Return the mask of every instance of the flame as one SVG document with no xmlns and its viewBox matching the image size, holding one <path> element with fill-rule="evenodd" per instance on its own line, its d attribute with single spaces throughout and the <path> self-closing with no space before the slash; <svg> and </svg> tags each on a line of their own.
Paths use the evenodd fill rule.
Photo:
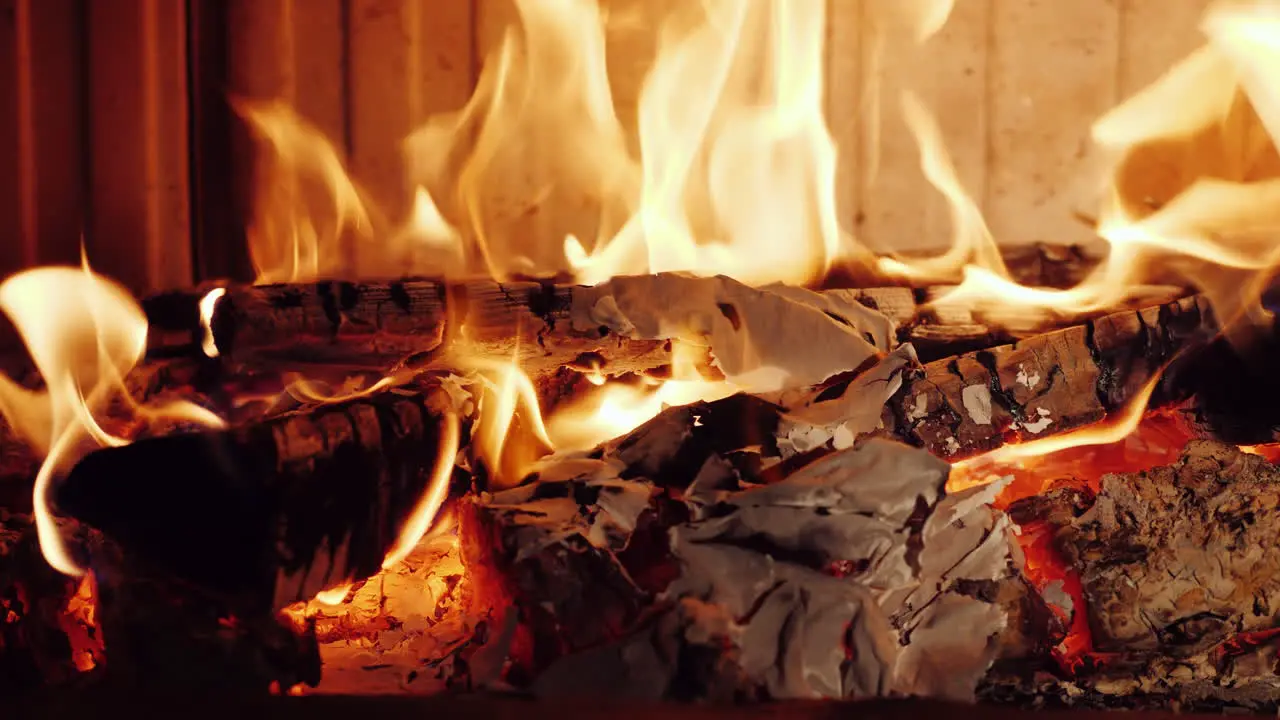
<svg viewBox="0 0 1280 720">
<path fill-rule="evenodd" d="M 314 601 L 322 605 L 333 606 L 339 605 L 344 601 L 354 584 L 348 583 L 329 589 L 323 590 L 316 594 Z"/>
<path fill-rule="evenodd" d="M 492 484 L 497 487 L 513 484 L 524 478 L 528 467 L 539 457 L 556 449 L 544 423 L 536 388 L 531 379 L 518 365 L 519 351 L 517 346 L 510 361 L 504 362 L 481 357 L 461 358 L 460 362 L 473 370 L 480 389 L 479 415 L 476 424 L 474 443 L 477 455 L 486 464 Z"/>
<path fill-rule="evenodd" d="M 918 97 L 909 91 L 903 93 L 902 102 L 904 117 L 919 146 L 922 170 L 932 185 L 942 193 L 950 205 L 953 228 L 952 246 L 941 256 L 909 261 L 893 258 L 881 258 L 878 263 L 883 272 L 919 281 L 944 281 L 968 266 L 971 270 L 984 271 L 1000 277 L 1008 277 L 1008 271 L 978 205 L 965 190 L 950 158 L 936 120 Z"/>
<path fill-rule="evenodd" d="M 44 267 L 17 273 L 0 284 L 0 308 L 15 325 L 46 387 L 32 391 L 0 374 L 0 412 L 17 434 L 45 456 L 34 483 L 33 502 L 40 547 L 50 565 L 62 573 L 79 577 L 83 571 L 67 551 L 55 524 L 49 496 L 55 480 L 94 447 L 126 445 L 130 441 L 104 428 L 100 421 L 112 401 L 123 401 L 126 409 L 147 420 L 161 416 L 176 417 L 216 427 L 223 422 L 205 408 L 182 401 L 143 407 L 129 395 L 124 378 L 141 360 L 146 349 L 147 323 L 142 309 L 122 286 L 93 272 L 82 252 L 82 268 Z"/>
<path fill-rule="evenodd" d="M 1160 291 L 1170 281 L 1204 291 L 1232 338 L 1238 320 L 1254 324 L 1270 319 L 1258 300 L 1280 256 L 1273 237 L 1280 220 L 1280 162 L 1275 143 L 1280 125 L 1280 86 L 1274 69 L 1280 61 L 1280 8 L 1274 4 L 1219 2 L 1209 8 L 1201 24 L 1209 42 L 1153 83 L 1098 120 L 1091 130 L 1097 145 L 1116 159 L 1104 192 L 1097 230 L 1111 250 L 1105 262 L 1078 286 L 1061 291 L 1019 286 L 1002 269 L 985 262 L 971 262 L 962 269 L 960 287 L 940 298 L 937 304 L 966 306 L 1013 329 L 1031 329 L 1049 316 L 1095 312 Z M 913 268 L 895 268 L 903 275 Z"/>
<path fill-rule="evenodd" d="M 460 442 L 460 420 L 454 412 L 445 412 L 436 461 L 426 491 L 414 508 L 402 529 L 395 545 L 385 558 L 381 568 L 385 570 L 397 564 L 410 554 L 430 528 L 447 496 L 451 477 Z"/>
<path fill-rule="evenodd" d="M 1041 437 L 1027 442 L 1008 444 L 973 458 L 953 463 L 951 475 L 948 480 L 948 492 L 956 492 L 993 481 L 1009 468 L 1031 469 L 1037 466 L 1051 464 L 1057 453 L 1119 442 L 1131 435 L 1146 417 L 1148 403 L 1162 376 L 1162 371 L 1156 373 L 1127 403 L 1119 412 L 1097 423 L 1068 432 Z"/>
<path fill-rule="evenodd" d="M 349 254 L 344 246 L 349 234 L 366 240 L 373 234 L 373 217 L 361 192 L 347 174 L 341 158 L 327 138 L 282 102 L 262 103 L 234 99 L 233 106 L 274 152 L 260 164 L 254 217 L 248 231 L 250 255 L 261 282 L 307 281 L 320 277 L 341 277 Z"/>
<path fill-rule="evenodd" d="M 516 18 L 487 57 L 473 97 L 458 111 L 431 118 L 405 139 L 406 199 L 410 214 L 393 230 L 345 170 L 340 154 L 322 134 L 282 104 L 235 103 L 271 151 L 264 160 L 251 243 L 260 281 L 303 280 L 342 275 L 356 242 L 361 273 L 457 275 L 481 273 L 495 278 L 572 271 L 580 282 L 595 283 L 617 274 L 667 271 L 724 274 L 752 283 L 812 281 L 855 247 L 841 236 L 834 209 L 836 150 L 822 115 L 826 0 L 726 0 L 638 6 L 622 22 L 604 12 L 598 0 L 515 0 Z M 609 38 L 654 27 L 654 52 L 630 114 L 631 98 L 615 98 L 606 53 Z M 924 10 L 924 30 L 944 21 L 950 2 Z"/>
<path fill-rule="evenodd" d="M 202 330 L 202 349 L 206 356 L 212 358 L 218 357 L 220 352 L 216 344 L 212 325 L 214 311 L 217 303 L 226 293 L 226 288 L 215 288 L 204 295 L 199 302 L 200 325 Z"/>
<path fill-rule="evenodd" d="M 673 342 L 671 378 L 664 380 L 643 378 L 641 384 L 629 384 L 617 381 L 608 382 L 598 371 L 586 377 L 597 387 L 573 402 L 557 408 L 547 422 L 547 432 L 557 448 L 564 450 L 585 450 L 627 433 L 653 418 L 665 408 L 703 401 L 713 401 L 734 394 L 739 389 L 726 381 L 705 378 L 696 366 L 697 351 L 686 343 Z"/>
</svg>

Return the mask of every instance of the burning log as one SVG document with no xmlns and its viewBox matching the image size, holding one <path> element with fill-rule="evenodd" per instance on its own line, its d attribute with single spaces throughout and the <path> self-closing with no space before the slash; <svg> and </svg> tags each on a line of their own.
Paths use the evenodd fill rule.
<svg viewBox="0 0 1280 720">
<path fill-rule="evenodd" d="M 418 385 L 281 415 L 228 430 L 168 435 L 91 453 L 75 466 L 56 495 L 58 509 L 112 538 L 127 553 L 199 585 L 231 595 L 252 597 L 257 606 L 277 609 L 314 596 L 318 591 L 375 574 L 429 484 L 438 458 L 444 451 L 451 468 L 450 426 L 456 438 L 457 420 L 448 393 L 433 379 L 423 378 Z"/>
<path fill-rule="evenodd" d="M 1025 441 L 1089 425 L 1124 406 L 1179 353 L 1209 342 L 1219 330 L 1205 298 L 1195 296 L 1141 310 L 1116 313 L 1076 326 L 1036 336 L 1015 344 L 984 350 L 930 363 L 906 380 L 891 401 L 883 421 L 890 432 L 943 458 L 957 460 L 991 450 L 1011 439 Z"/>
<path fill-rule="evenodd" d="M 1205 709 L 1234 706 L 1273 711 L 1280 705 L 1276 615 L 1280 607 L 1280 568 L 1273 552 L 1280 515 L 1280 468 L 1261 458 L 1213 441 L 1192 441 L 1177 464 L 1144 472 L 1106 475 L 1096 493 L 1085 488 L 1065 487 L 1017 502 L 1008 509 L 1012 518 L 1026 529 L 1040 527 L 1048 533 L 1067 570 L 1080 580 L 1082 605 L 1065 610 L 1086 615 L 1094 652 L 1078 665 L 1074 676 L 1063 680 L 1050 673 L 1013 672 L 1008 667 L 994 676 L 988 694 L 998 696 L 1041 696 L 1058 703 L 1110 707 L 1179 706 Z"/>
<path fill-rule="evenodd" d="M 828 291 L 822 294 L 778 286 L 754 290 L 726 278 L 692 278 L 670 274 L 635 278 L 618 278 L 594 287 L 532 282 L 501 283 L 486 281 L 450 283 L 420 279 L 375 283 L 336 282 L 230 287 L 213 305 L 208 327 L 220 355 L 237 360 L 283 358 L 307 362 L 368 361 L 436 351 L 465 327 L 466 342 L 507 358 L 519 343 L 521 364 L 531 374 L 558 367 L 586 354 L 596 354 L 614 372 L 643 371 L 669 362 L 669 340 L 685 318 L 676 318 L 667 307 L 689 308 L 684 298 L 692 295 L 704 305 L 693 309 L 704 315 L 729 312 L 735 301 L 772 305 L 770 317 L 793 305 L 808 304 L 811 312 L 832 314 L 825 321 L 858 325 L 860 331 L 884 332 L 867 326 L 870 317 L 851 318 L 850 306 L 860 302 L 901 323 L 915 314 L 914 296 L 908 288 Z M 167 346 L 175 335 L 185 335 L 189 348 L 199 348 L 203 335 L 196 296 L 170 294 L 147 302 L 148 316 Z M 710 328 L 690 328 L 700 333 Z"/>
<path fill-rule="evenodd" d="M 154 564 L 139 553 L 127 551 L 108 539 L 89 553 L 97 597 L 95 615 L 107 640 L 107 662 L 100 681 L 103 687 L 141 689 L 163 687 L 170 691 L 209 695 L 265 695 L 273 683 L 283 688 L 305 683 L 313 686 L 319 682 L 320 667 L 314 627 L 297 628 L 262 606 L 250 595 L 234 597 L 191 584 L 167 567 Z"/>
</svg>

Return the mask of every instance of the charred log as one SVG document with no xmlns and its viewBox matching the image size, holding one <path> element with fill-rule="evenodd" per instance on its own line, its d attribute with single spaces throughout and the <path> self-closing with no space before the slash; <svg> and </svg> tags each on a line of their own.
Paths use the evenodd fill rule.
<svg viewBox="0 0 1280 720">
<path fill-rule="evenodd" d="M 891 401 L 883 421 L 892 433 L 943 458 L 959 459 L 992 450 L 1008 440 L 1027 441 L 1091 424 L 1124 406 L 1178 354 L 1206 345 L 1217 333 L 1216 323 L 1205 298 L 1194 296 L 1161 306 L 1112 314 L 1081 325 L 1039 335 L 1017 343 L 929 363 L 909 377 Z M 1153 399 L 1167 403 L 1180 398 L 1167 387 Z"/>
<path fill-rule="evenodd" d="M 435 351 L 465 327 L 467 341 L 507 357 L 519 346 L 522 361 L 531 374 L 567 363 L 591 352 L 612 363 L 609 372 L 637 371 L 665 364 L 669 358 L 664 349 L 670 337 L 633 337 L 602 321 L 585 321 L 594 309 L 597 317 L 610 308 L 594 307 L 617 286 L 627 286 L 627 277 L 601 288 L 533 282 L 446 282 L 424 279 L 361 283 L 326 281 L 316 283 L 229 287 L 213 306 L 209 327 L 220 356 L 236 360 L 288 360 L 308 362 L 370 362 Z M 171 351 L 178 337 L 185 337 L 188 352 L 199 352 L 205 332 L 197 309 L 199 298 L 193 294 L 160 296 L 147 302 L 148 318 L 166 340 L 162 344 Z M 860 302 L 902 323 L 913 317 L 916 304 L 909 288 L 874 289 L 833 291 L 832 298 Z M 726 280 L 706 277 L 695 284 L 708 289 Z"/>
<path fill-rule="evenodd" d="M 1022 524 L 1045 523 L 1067 569 L 1081 580 L 1083 606 L 1072 610 L 1086 615 L 1094 650 L 1068 679 L 1049 673 L 1013 673 L 1007 668 L 992 678 L 992 693 L 1057 698 L 1074 694 L 1081 705 L 1139 707 L 1178 705 L 1185 708 L 1214 709 L 1232 706 L 1274 710 L 1280 702 L 1280 678 L 1275 638 L 1280 636 L 1280 572 L 1275 557 L 1275 529 L 1280 522 L 1280 469 L 1261 458 L 1215 442 L 1194 440 L 1177 463 L 1145 472 L 1104 476 L 1096 494 L 1066 487 L 1010 506 L 1010 516 Z"/>
<path fill-rule="evenodd" d="M 56 495 L 58 509 L 114 539 L 126 553 L 196 584 L 228 595 L 248 596 L 260 607 L 277 608 L 312 597 L 320 590 L 374 574 L 424 490 L 440 449 L 440 437 L 452 411 L 447 393 L 433 381 L 425 378 L 418 387 L 393 389 L 359 399 L 297 411 L 228 430 L 178 434 L 141 440 L 128 446 L 94 451 L 76 465 Z"/>
<path fill-rule="evenodd" d="M 107 641 L 107 662 L 98 682 L 106 687 L 138 690 L 159 687 L 193 694 L 247 696 L 268 695 L 273 685 L 284 690 L 303 683 L 314 687 L 320 681 L 320 662 L 314 626 L 297 627 L 261 605 L 251 596 L 233 597 L 186 581 L 167 566 L 155 565 L 138 552 L 127 551 L 110 541 L 98 544 L 88 555 L 96 587 L 96 616 Z"/>
</svg>

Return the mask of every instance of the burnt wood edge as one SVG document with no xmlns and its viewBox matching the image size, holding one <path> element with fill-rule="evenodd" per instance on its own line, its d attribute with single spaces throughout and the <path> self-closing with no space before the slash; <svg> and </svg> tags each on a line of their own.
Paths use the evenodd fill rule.
<svg viewBox="0 0 1280 720">
<path fill-rule="evenodd" d="M 79 461 L 56 491 L 56 510 L 103 533 L 128 553 L 209 590 L 246 599 L 252 606 L 276 609 L 349 579 L 374 575 L 425 488 L 437 456 L 443 415 L 448 412 L 448 395 L 430 380 L 412 388 L 401 387 L 343 403 L 323 405 L 250 423 L 228 430 L 173 434 L 94 451 Z"/>
<path fill-rule="evenodd" d="M 993 450 L 1009 442 L 1032 440 L 1092 424 L 1125 406 L 1148 382 L 1175 360 L 1185 362 L 1215 341 L 1220 329 L 1206 298 L 1197 295 L 1138 310 L 1118 312 L 1074 326 L 1034 336 L 1020 342 L 936 360 L 908 373 L 899 391 L 890 399 L 883 417 L 888 433 L 948 460 L 959 460 Z M 1187 399 L 1196 389 L 1194 377 L 1182 372 L 1162 377 L 1150 403 L 1156 408 Z M 977 394 L 989 406 L 985 418 L 974 410 Z M 1030 430 L 1040 416 L 1052 420 L 1044 429 Z M 1036 382 L 1014 380 L 1024 374 Z M 974 387 L 983 390 L 965 396 Z"/>
</svg>

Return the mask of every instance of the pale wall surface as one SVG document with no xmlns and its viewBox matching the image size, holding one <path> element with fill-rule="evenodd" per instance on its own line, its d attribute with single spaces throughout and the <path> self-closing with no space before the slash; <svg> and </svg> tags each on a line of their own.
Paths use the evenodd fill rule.
<svg viewBox="0 0 1280 720">
<path fill-rule="evenodd" d="M 1091 160 L 1088 130 L 1094 119 L 1148 83 L 1203 42 L 1197 25 L 1210 0 L 959 0 L 942 31 L 919 48 L 888 26 L 885 52 L 877 53 L 876 36 L 891 11 L 905 0 L 829 0 L 829 113 L 840 150 L 842 222 L 874 249 L 942 246 L 951 235 L 946 205 L 921 174 L 915 143 L 902 121 L 898 96 L 909 87 L 934 111 L 964 186 L 980 203 L 995 239 L 1002 244 L 1034 242 L 1094 242 L 1093 232 L 1077 215 L 1090 212 L 1100 170 Z M 881 111 L 878 132 L 873 118 L 877 99 Z"/>
</svg>

